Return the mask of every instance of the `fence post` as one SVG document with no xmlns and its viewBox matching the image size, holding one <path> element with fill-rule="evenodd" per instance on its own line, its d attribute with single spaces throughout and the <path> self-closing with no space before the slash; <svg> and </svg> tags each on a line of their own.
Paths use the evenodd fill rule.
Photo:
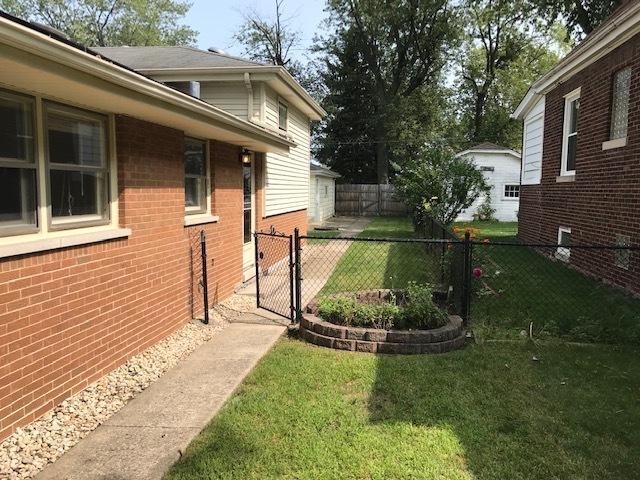
<svg viewBox="0 0 640 480">
<path fill-rule="evenodd" d="M 293 324 L 296 318 L 296 310 L 295 305 L 296 305 L 294 293 L 295 287 L 294 279 L 296 278 L 294 270 L 295 270 L 295 264 L 293 246 L 293 238 L 289 235 L 289 275 L 290 297 L 290 319 Z"/>
<path fill-rule="evenodd" d="M 302 313 L 301 274 L 301 246 L 299 229 L 295 227 L 294 232 L 295 265 L 295 320 L 299 323 L 302 317 Z"/>
<path fill-rule="evenodd" d="M 472 249 L 473 245 L 470 239 L 470 232 L 466 230 L 464 241 L 464 257 L 463 280 L 462 315 L 465 326 L 468 326 L 470 322 L 471 297 L 472 283 L 471 285 L 472 275 Z"/>
<path fill-rule="evenodd" d="M 256 304 L 257 308 L 260 308 L 260 294 L 259 259 L 258 233 L 254 231 L 254 238 L 255 256 L 254 260 L 255 264 L 256 294 Z"/>
<path fill-rule="evenodd" d="M 204 324 L 209 324 L 208 294 L 207 264 L 206 239 L 206 235 L 204 230 L 201 230 L 200 235 L 201 250 L 202 268 L 202 275 L 203 297 Z"/>
</svg>

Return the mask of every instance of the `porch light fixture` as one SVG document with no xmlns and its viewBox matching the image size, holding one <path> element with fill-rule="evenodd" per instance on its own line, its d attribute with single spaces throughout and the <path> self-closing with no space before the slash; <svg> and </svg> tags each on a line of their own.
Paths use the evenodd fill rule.
<svg viewBox="0 0 640 480">
<path fill-rule="evenodd" d="M 251 153 L 248 149 L 243 149 L 240 157 L 242 165 L 250 165 L 251 163 Z"/>
</svg>

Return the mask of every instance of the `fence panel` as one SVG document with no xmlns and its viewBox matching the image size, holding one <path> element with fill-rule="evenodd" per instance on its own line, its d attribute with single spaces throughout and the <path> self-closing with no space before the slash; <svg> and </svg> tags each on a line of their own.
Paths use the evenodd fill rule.
<svg viewBox="0 0 640 480">
<path fill-rule="evenodd" d="M 336 184 L 336 198 L 335 207 L 336 215 L 361 216 L 395 216 L 406 215 L 408 212 L 408 207 L 402 201 L 397 198 L 395 187 L 390 184 Z"/>
<path fill-rule="evenodd" d="M 623 249 L 611 246 L 579 246 L 506 244 L 494 243 L 477 243 L 473 245 L 471 318 L 474 323 L 481 323 L 489 327 L 498 326 L 528 331 L 529 325 L 535 335 L 547 334 L 587 341 L 620 341 L 621 337 L 640 336 L 640 300 L 619 288 L 615 288 L 582 271 L 578 265 L 589 263 L 608 263 L 611 269 L 620 268 L 638 261 L 638 249 Z"/>
</svg>

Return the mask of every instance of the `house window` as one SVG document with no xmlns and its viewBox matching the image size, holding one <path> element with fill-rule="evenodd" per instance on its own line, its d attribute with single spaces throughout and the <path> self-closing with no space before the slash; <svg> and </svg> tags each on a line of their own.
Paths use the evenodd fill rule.
<svg viewBox="0 0 640 480">
<path fill-rule="evenodd" d="M 36 201 L 36 166 L 34 132 L 34 119 L 35 103 L 32 98 L 0 91 L 0 236 L 12 234 L 24 233 L 37 230 Z"/>
<path fill-rule="evenodd" d="M 520 189 L 520 185 L 516 184 L 509 184 L 504 186 L 504 197 L 507 198 L 518 199 L 519 197 Z"/>
<path fill-rule="evenodd" d="M 631 246 L 630 235 L 616 235 L 616 246 L 625 248 L 615 249 L 615 266 L 625 270 L 629 270 L 630 266 L 631 249 L 627 248 Z"/>
<path fill-rule="evenodd" d="M 287 130 L 288 116 L 288 108 L 285 104 L 281 103 L 279 103 L 278 111 L 279 115 L 278 117 L 279 129 L 285 131 Z"/>
<path fill-rule="evenodd" d="M 563 131 L 562 156 L 561 167 L 561 175 L 571 175 L 575 174 L 575 167 L 577 148 L 577 130 L 579 117 L 580 101 L 580 89 L 577 89 L 565 96 L 564 122 Z"/>
<path fill-rule="evenodd" d="M 610 139 L 613 140 L 627 137 L 629 99 L 630 93 L 631 68 L 629 67 L 619 71 L 614 75 L 613 88 L 611 126 Z"/>
<path fill-rule="evenodd" d="M 558 244 L 556 252 L 556 258 L 563 261 L 568 262 L 570 258 L 571 249 L 569 248 L 571 244 L 571 228 L 561 227 L 558 230 Z"/>
<path fill-rule="evenodd" d="M 50 202 L 51 222 L 52 228 L 65 228 L 77 224 L 102 224 L 108 222 L 109 214 L 108 188 L 109 168 L 107 157 L 107 118 L 101 115 L 74 108 L 47 102 L 45 106 L 46 138 L 47 146 L 46 150 L 49 182 L 48 194 Z"/>
<path fill-rule="evenodd" d="M 492 172 L 496 169 L 492 166 L 482 166 L 478 169 L 482 172 Z"/>
<path fill-rule="evenodd" d="M 208 196 L 207 187 L 206 142 L 204 141 L 192 138 L 185 138 L 184 145 L 185 179 L 185 210 L 187 214 L 195 214 L 207 212 L 208 208 L 207 204 Z"/>
<path fill-rule="evenodd" d="M 325 198 L 328 197 L 328 187 L 326 184 L 324 187 L 324 196 Z"/>
</svg>

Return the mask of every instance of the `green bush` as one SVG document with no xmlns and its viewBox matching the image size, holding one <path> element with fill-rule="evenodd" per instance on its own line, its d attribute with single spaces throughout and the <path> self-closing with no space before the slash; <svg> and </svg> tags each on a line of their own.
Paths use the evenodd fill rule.
<svg viewBox="0 0 640 480">
<path fill-rule="evenodd" d="M 430 285 L 426 284 L 420 284 L 413 282 L 409 282 L 406 289 L 405 296 L 405 305 L 402 312 L 402 319 L 404 324 L 411 327 L 422 329 L 429 329 L 441 327 L 448 322 L 448 315 L 433 302 L 433 291 Z"/>
<path fill-rule="evenodd" d="M 370 327 L 388 330 L 393 328 L 408 329 L 428 329 L 437 328 L 446 324 L 448 320 L 448 315 L 434 303 L 432 287 L 428 285 L 411 282 L 406 289 L 402 306 L 397 305 L 394 300 L 388 303 L 374 304 L 360 303 L 353 297 L 345 295 L 340 295 L 322 298 L 318 303 L 318 315 L 330 323 L 347 326 Z"/>
</svg>

